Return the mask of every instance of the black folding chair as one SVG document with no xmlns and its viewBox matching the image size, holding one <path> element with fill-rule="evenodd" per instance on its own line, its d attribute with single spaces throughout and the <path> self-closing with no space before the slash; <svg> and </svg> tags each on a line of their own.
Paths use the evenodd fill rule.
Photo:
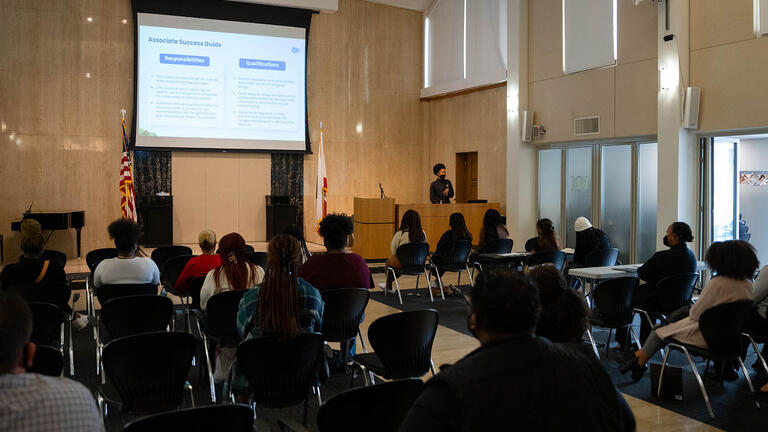
<svg viewBox="0 0 768 432">
<path fill-rule="evenodd" d="M 611 266 L 615 265 L 620 251 L 616 248 L 608 248 L 606 249 L 602 249 L 594 250 L 586 254 L 585 259 L 585 267 L 598 267 Z"/>
<path fill-rule="evenodd" d="M 419 279 L 421 275 L 425 276 L 427 283 L 427 290 L 429 293 L 431 301 L 435 301 L 429 286 L 429 275 L 427 271 L 427 259 L 429 252 L 429 245 L 425 242 L 419 243 L 409 243 L 399 246 L 396 251 L 396 255 L 400 263 L 401 268 L 395 268 L 391 266 L 387 266 L 387 271 L 392 273 L 394 279 L 396 290 L 400 304 L 402 304 L 402 298 L 399 286 L 398 277 L 398 273 L 405 275 L 417 276 L 416 283 L 416 288 L 418 291 Z M 385 295 L 387 294 L 385 289 Z"/>
<path fill-rule="evenodd" d="M 443 282 L 439 271 L 448 272 L 458 272 L 457 286 L 460 285 L 461 272 L 465 270 L 470 281 L 470 287 L 473 287 L 473 279 L 468 267 L 468 260 L 471 250 L 471 242 L 468 240 L 459 240 L 454 243 L 448 257 L 443 257 L 444 261 L 439 261 L 436 265 L 434 259 L 430 259 L 430 264 L 437 276 L 438 283 L 441 291 L 441 296 L 444 300 Z"/>
<path fill-rule="evenodd" d="M 546 264 L 550 264 L 554 266 L 557 270 L 562 271 L 565 261 L 566 256 L 564 252 L 557 250 L 559 251 L 547 251 L 537 252 L 533 254 L 528 258 L 527 262 L 528 266 L 534 266 Z"/>
<path fill-rule="evenodd" d="M 589 322 L 590 326 L 587 330 L 588 336 L 596 355 L 599 360 L 599 353 L 591 331 L 592 326 L 608 328 L 609 332 L 605 348 L 607 354 L 613 329 L 628 328 L 639 347 L 639 340 L 631 325 L 634 317 L 634 310 L 632 302 L 634 292 L 639 282 L 638 277 L 621 277 L 619 278 L 606 280 L 597 284 L 590 293 L 592 300 L 592 308 L 589 315 Z"/>
<path fill-rule="evenodd" d="M 169 258 L 165 263 L 164 268 L 164 272 L 161 276 L 163 287 L 166 291 L 180 298 L 184 314 L 184 318 L 187 331 L 191 331 L 191 324 L 189 316 L 190 303 L 191 299 L 189 292 L 179 292 L 176 288 L 176 282 L 178 278 L 183 271 L 187 264 L 195 255 L 182 255 Z"/>
<path fill-rule="evenodd" d="M 239 372 L 246 376 L 249 384 L 249 392 L 254 404 L 272 408 L 280 408 L 292 406 L 304 401 L 304 426 L 307 426 L 307 410 L 310 389 L 317 397 L 318 403 L 322 403 L 318 378 L 318 371 L 323 359 L 323 335 L 316 333 L 306 333 L 290 339 L 280 339 L 272 337 L 261 337 L 244 341 L 237 347 L 237 367 Z M 231 369 L 230 380 L 234 373 Z M 230 391 L 230 400 L 234 397 Z"/>
<path fill-rule="evenodd" d="M 438 311 L 431 309 L 423 309 L 414 311 L 402 312 L 379 318 L 372 322 L 368 330 L 368 338 L 374 352 L 354 355 L 352 361 L 361 368 L 367 385 L 374 382 L 374 374 L 389 380 L 402 378 L 421 377 L 429 371 L 435 374 L 434 365 L 431 358 L 431 351 L 438 323 Z"/>
<path fill-rule="evenodd" d="M 321 292 L 324 303 L 323 319 L 321 332 L 327 342 L 340 342 L 340 348 L 343 353 L 345 363 L 349 361 L 349 347 L 355 343 L 355 338 L 359 335 L 359 339 L 364 352 L 367 352 L 359 327 L 361 321 L 369 299 L 369 290 L 362 288 L 348 288 L 342 289 L 329 290 Z"/>
<path fill-rule="evenodd" d="M 254 252 L 254 247 L 250 245 L 246 244 L 244 248 L 246 254 L 253 252 Z"/>
<path fill-rule="evenodd" d="M 266 252 L 256 252 L 253 251 L 246 253 L 246 260 L 253 264 L 258 266 L 262 268 L 262 269 L 266 269 L 267 261 L 267 256 Z"/>
<path fill-rule="evenodd" d="M 681 351 L 685 354 L 696 378 L 707 408 L 711 418 L 715 418 L 706 389 L 693 361 L 691 355 L 706 359 L 727 362 L 738 360 L 747 381 L 748 385 L 754 396 L 755 390 L 746 367 L 739 355 L 741 350 L 741 338 L 744 319 L 748 310 L 752 305 L 752 300 L 745 300 L 717 305 L 703 312 L 698 321 L 699 328 L 707 344 L 706 348 L 699 347 L 683 343 L 674 339 L 664 339 L 668 344 L 668 349 L 664 356 L 659 378 L 657 396 L 659 396 L 662 388 L 663 377 L 669 354 L 672 350 Z M 759 404 L 755 399 L 755 404 L 759 408 Z"/>
<path fill-rule="evenodd" d="M 200 312 L 200 294 L 205 278 L 204 276 L 202 277 L 194 278 L 190 280 L 187 294 L 190 296 L 189 309 Z"/>
<path fill-rule="evenodd" d="M 58 346 L 63 356 L 64 332 L 64 324 L 67 318 L 67 314 L 56 305 L 51 303 L 28 303 L 32 315 L 33 323 L 33 330 L 30 340 L 37 345 L 43 345 Z"/>
<path fill-rule="evenodd" d="M 112 395 L 107 387 L 101 386 L 97 392 L 96 398 L 102 413 L 106 418 L 108 404 L 114 404 L 120 406 L 124 412 L 132 414 L 147 414 L 175 410 L 183 404 L 185 389 L 189 394 L 193 408 L 194 406 L 192 388 L 187 381 L 187 375 L 191 365 L 196 343 L 193 335 L 183 332 L 154 332 L 134 335 L 117 339 L 105 345 L 103 349 L 103 360 L 105 373 L 117 394 Z"/>
<path fill-rule="evenodd" d="M 697 281 L 699 277 L 698 273 L 685 273 L 666 277 L 657 282 L 654 289 L 655 303 L 659 306 L 658 310 L 644 310 L 636 307 L 634 312 L 640 314 L 643 319 L 644 317 L 651 330 L 656 326 L 656 320 L 660 320 L 662 324 L 667 324 L 668 316 L 674 311 L 691 304 L 692 293 Z"/>
<path fill-rule="evenodd" d="M 32 366 L 26 371 L 32 373 L 37 373 L 50 376 L 61 376 L 63 369 L 63 357 L 61 351 L 54 346 L 44 345 L 37 345 L 36 348 Z"/>
<path fill-rule="evenodd" d="M 114 258 L 118 256 L 117 248 L 102 248 L 93 250 L 87 253 L 86 258 L 86 263 L 90 272 L 88 279 L 86 281 L 86 306 L 88 315 L 95 318 L 95 306 L 93 296 L 94 296 L 93 277 L 93 273 L 100 262 L 106 259 Z M 96 336 L 94 332 L 94 340 Z"/>
<path fill-rule="evenodd" d="M 186 246 L 176 245 L 172 245 L 170 246 L 165 246 L 154 249 L 151 254 L 151 258 L 155 263 L 160 271 L 163 275 L 166 261 L 172 257 L 188 255 L 189 256 L 193 255 L 192 249 Z"/>
<path fill-rule="evenodd" d="M 49 250 L 47 249 L 42 252 L 41 259 L 50 261 L 58 265 L 62 268 L 66 266 L 67 259 L 66 255 L 62 252 L 57 250 Z"/>
<path fill-rule="evenodd" d="M 254 421 L 252 407 L 242 405 L 216 405 L 185 409 L 162 413 L 141 418 L 128 423 L 122 432 L 148 432 L 177 430 L 182 431 L 212 431 L 217 430 L 237 432 L 251 432 Z"/>
<path fill-rule="evenodd" d="M 487 242 L 483 247 L 478 249 L 477 253 L 471 255 L 470 258 L 472 265 L 473 272 L 472 277 L 474 277 L 474 269 L 477 268 L 481 271 L 483 270 L 483 263 L 478 259 L 478 255 L 486 253 L 506 254 L 511 252 L 514 244 L 512 239 L 506 238 L 508 239 L 497 239 Z"/>
<path fill-rule="evenodd" d="M 212 402 L 216 404 L 216 397 L 210 351 L 217 345 L 228 347 L 236 347 L 242 339 L 237 329 L 236 320 L 239 304 L 246 291 L 242 290 L 222 292 L 211 297 L 208 301 L 205 313 L 200 312 L 196 320 L 198 331 L 203 340 L 203 348 L 205 356 Z"/>
<path fill-rule="evenodd" d="M 358 432 L 361 424 L 374 425 L 376 430 L 385 431 L 397 431 L 413 403 L 422 391 L 423 383 L 420 379 L 412 378 L 381 383 L 376 385 L 349 390 L 336 395 L 320 406 L 317 419 L 319 432 Z"/>
<path fill-rule="evenodd" d="M 95 294 L 98 298 L 101 305 L 115 298 L 137 295 L 157 295 L 158 287 L 156 284 L 146 283 L 148 284 L 112 284 L 104 285 L 95 288 Z"/>
<path fill-rule="evenodd" d="M 69 375 L 74 376 L 74 363 L 72 331 L 71 323 L 73 315 L 67 312 L 71 309 L 69 306 L 69 301 L 71 294 L 71 288 L 69 284 L 65 283 L 42 283 L 23 286 L 8 287 L 7 291 L 16 293 L 22 297 L 28 303 L 46 303 L 53 304 L 59 307 L 65 318 L 66 329 L 68 334 L 68 341 Z M 64 329 L 62 326 L 61 341 L 62 350 L 63 349 L 64 335 Z"/>
</svg>

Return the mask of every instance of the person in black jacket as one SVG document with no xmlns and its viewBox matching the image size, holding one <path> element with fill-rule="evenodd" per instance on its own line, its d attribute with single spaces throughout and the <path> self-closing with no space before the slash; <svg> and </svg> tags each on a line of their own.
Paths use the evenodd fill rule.
<svg viewBox="0 0 768 432">
<path fill-rule="evenodd" d="M 433 172 L 436 178 L 431 184 L 430 189 L 430 201 L 434 204 L 439 204 L 441 203 L 445 204 L 450 203 L 450 199 L 454 197 L 454 190 L 450 180 L 446 180 L 446 168 L 444 164 L 438 163 L 433 168 Z"/>
<path fill-rule="evenodd" d="M 611 243 L 606 233 L 599 229 L 593 227 L 587 218 L 583 217 L 578 217 L 574 224 L 576 235 L 576 243 L 573 261 L 576 265 L 585 266 L 586 264 L 585 260 L 588 253 L 597 250 L 611 248 Z"/>
<path fill-rule="evenodd" d="M 538 431 L 579 430 L 598 431 L 634 431 L 635 419 L 624 399 L 615 389 L 609 376 L 592 353 L 587 353 L 534 336 L 540 309 L 538 291 L 529 279 L 514 271 L 489 269 L 481 273 L 471 294 L 469 328 L 482 345 L 452 366 L 442 368 L 441 372 L 426 383 L 422 392 L 412 406 L 400 427 L 399 431 L 482 431 L 501 430 Z"/>
<path fill-rule="evenodd" d="M 667 227 L 666 234 L 663 239 L 663 244 L 670 249 L 657 252 L 637 270 L 638 275 L 645 283 L 636 288 L 632 303 L 638 308 L 651 312 L 659 312 L 667 310 L 675 305 L 668 306 L 660 303 L 656 291 L 656 283 L 667 277 L 680 274 L 696 272 L 697 262 L 695 255 L 687 246 L 687 242 L 693 241 L 692 229 L 686 222 L 675 222 Z M 652 329 L 647 320 L 641 319 L 640 343 L 644 343 Z M 620 336 L 621 331 L 617 331 L 617 341 L 625 341 Z"/>
<path fill-rule="evenodd" d="M 444 232 L 439 240 L 434 253 L 431 258 L 431 262 L 437 267 L 437 271 L 441 277 L 446 271 L 441 269 L 441 265 L 448 262 L 456 241 L 467 240 L 471 243 L 472 239 L 472 235 L 467 228 L 464 217 L 461 213 L 456 212 L 451 214 L 449 220 L 450 229 Z M 435 281 L 432 282 L 433 294 L 440 295 L 439 291 L 433 291 L 437 286 Z M 453 293 L 453 286 L 448 286 L 448 292 Z"/>
</svg>

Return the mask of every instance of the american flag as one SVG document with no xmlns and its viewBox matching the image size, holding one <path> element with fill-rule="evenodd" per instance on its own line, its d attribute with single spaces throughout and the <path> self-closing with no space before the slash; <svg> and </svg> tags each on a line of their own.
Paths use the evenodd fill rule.
<svg viewBox="0 0 768 432">
<path fill-rule="evenodd" d="M 316 222 L 319 228 L 320 221 L 327 215 L 327 191 L 328 185 L 326 173 L 325 160 L 323 144 L 323 136 L 322 121 L 320 124 L 320 143 L 318 155 L 318 159 L 316 191 Z"/>
<path fill-rule="evenodd" d="M 123 218 L 137 221 L 137 215 L 135 207 L 134 190 L 132 178 L 132 165 L 128 151 L 128 147 L 125 129 L 125 119 L 123 115 L 122 121 L 123 143 L 123 149 L 121 161 L 120 178 L 119 188 L 121 193 L 121 209 Z"/>
</svg>

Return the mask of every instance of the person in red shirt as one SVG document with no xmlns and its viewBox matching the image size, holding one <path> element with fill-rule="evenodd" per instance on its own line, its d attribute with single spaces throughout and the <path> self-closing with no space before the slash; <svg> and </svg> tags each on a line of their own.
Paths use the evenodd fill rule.
<svg viewBox="0 0 768 432">
<path fill-rule="evenodd" d="M 303 264 L 300 270 L 300 277 L 322 292 L 326 290 L 341 288 L 374 288 L 373 280 L 368 266 L 363 258 L 347 249 L 348 238 L 353 234 L 353 223 L 351 218 L 343 214 L 329 214 L 319 224 L 319 233 L 323 238 L 327 253 L 323 254 L 314 254 Z"/>
<path fill-rule="evenodd" d="M 215 253 L 217 241 L 215 233 L 210 230 L 205 230 L 200 232 L 199 237 L 199 244 L 203 253 L 189 260 L 174 284 L 174 288 L 181 293 L 188 291 L 189 287 L 189 283 L 192 279 L 206 276 L 210 270 L 217 268 L 221 265 L 220 255 Z"/>
</svg>

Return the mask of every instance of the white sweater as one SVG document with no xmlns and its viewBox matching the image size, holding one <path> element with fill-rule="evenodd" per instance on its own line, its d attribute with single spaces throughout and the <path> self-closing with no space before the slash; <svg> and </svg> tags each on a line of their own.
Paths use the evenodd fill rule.
<svg viewBox="0 0 768 432">
<path fill-rule="evenodd" d="M 396 251 L 398 247 L 404 244 L 410 243 L 409 234 L 407 231 L 402 231 L 398 230 L 393 237 L 391 241 L 391 245 L 390 246 L 392 255 L 396 255 Z M 427 242 L 426 234 L 424 234 L 424 242 Z"/>
<path fill-rule="evenodd" d="M 201 289 L 200 296 L 200 304 L 201 310 L 206 311 L 207 303 L 212 296 L 216 294 L 216 284 L 213 276 L 215 269 L 212 269 L 206 276 Z M 250 289 L 260 284 L 263 280 L 265 272 L 260 266 L 254 266 L 256 270 L 256 273 L 253 286 L 247 288 Z M 220 292 L 230 291 L 231 288 L 224 272 L 222 271 L 219 276 L 219 279 L 221 290 Z"/>
<path fill-rule="evenodd" d="M 149 258 L 140 257 L 126 258 L 121 258 L 117 257 L 103 260 L 99 263 L 94 272 L 94 285 L 98 287 L 111 284 L 145 284 L 147 283 L 158 284 L 160 279 L 159 270 L 155 263 Z"/>
</svg>

